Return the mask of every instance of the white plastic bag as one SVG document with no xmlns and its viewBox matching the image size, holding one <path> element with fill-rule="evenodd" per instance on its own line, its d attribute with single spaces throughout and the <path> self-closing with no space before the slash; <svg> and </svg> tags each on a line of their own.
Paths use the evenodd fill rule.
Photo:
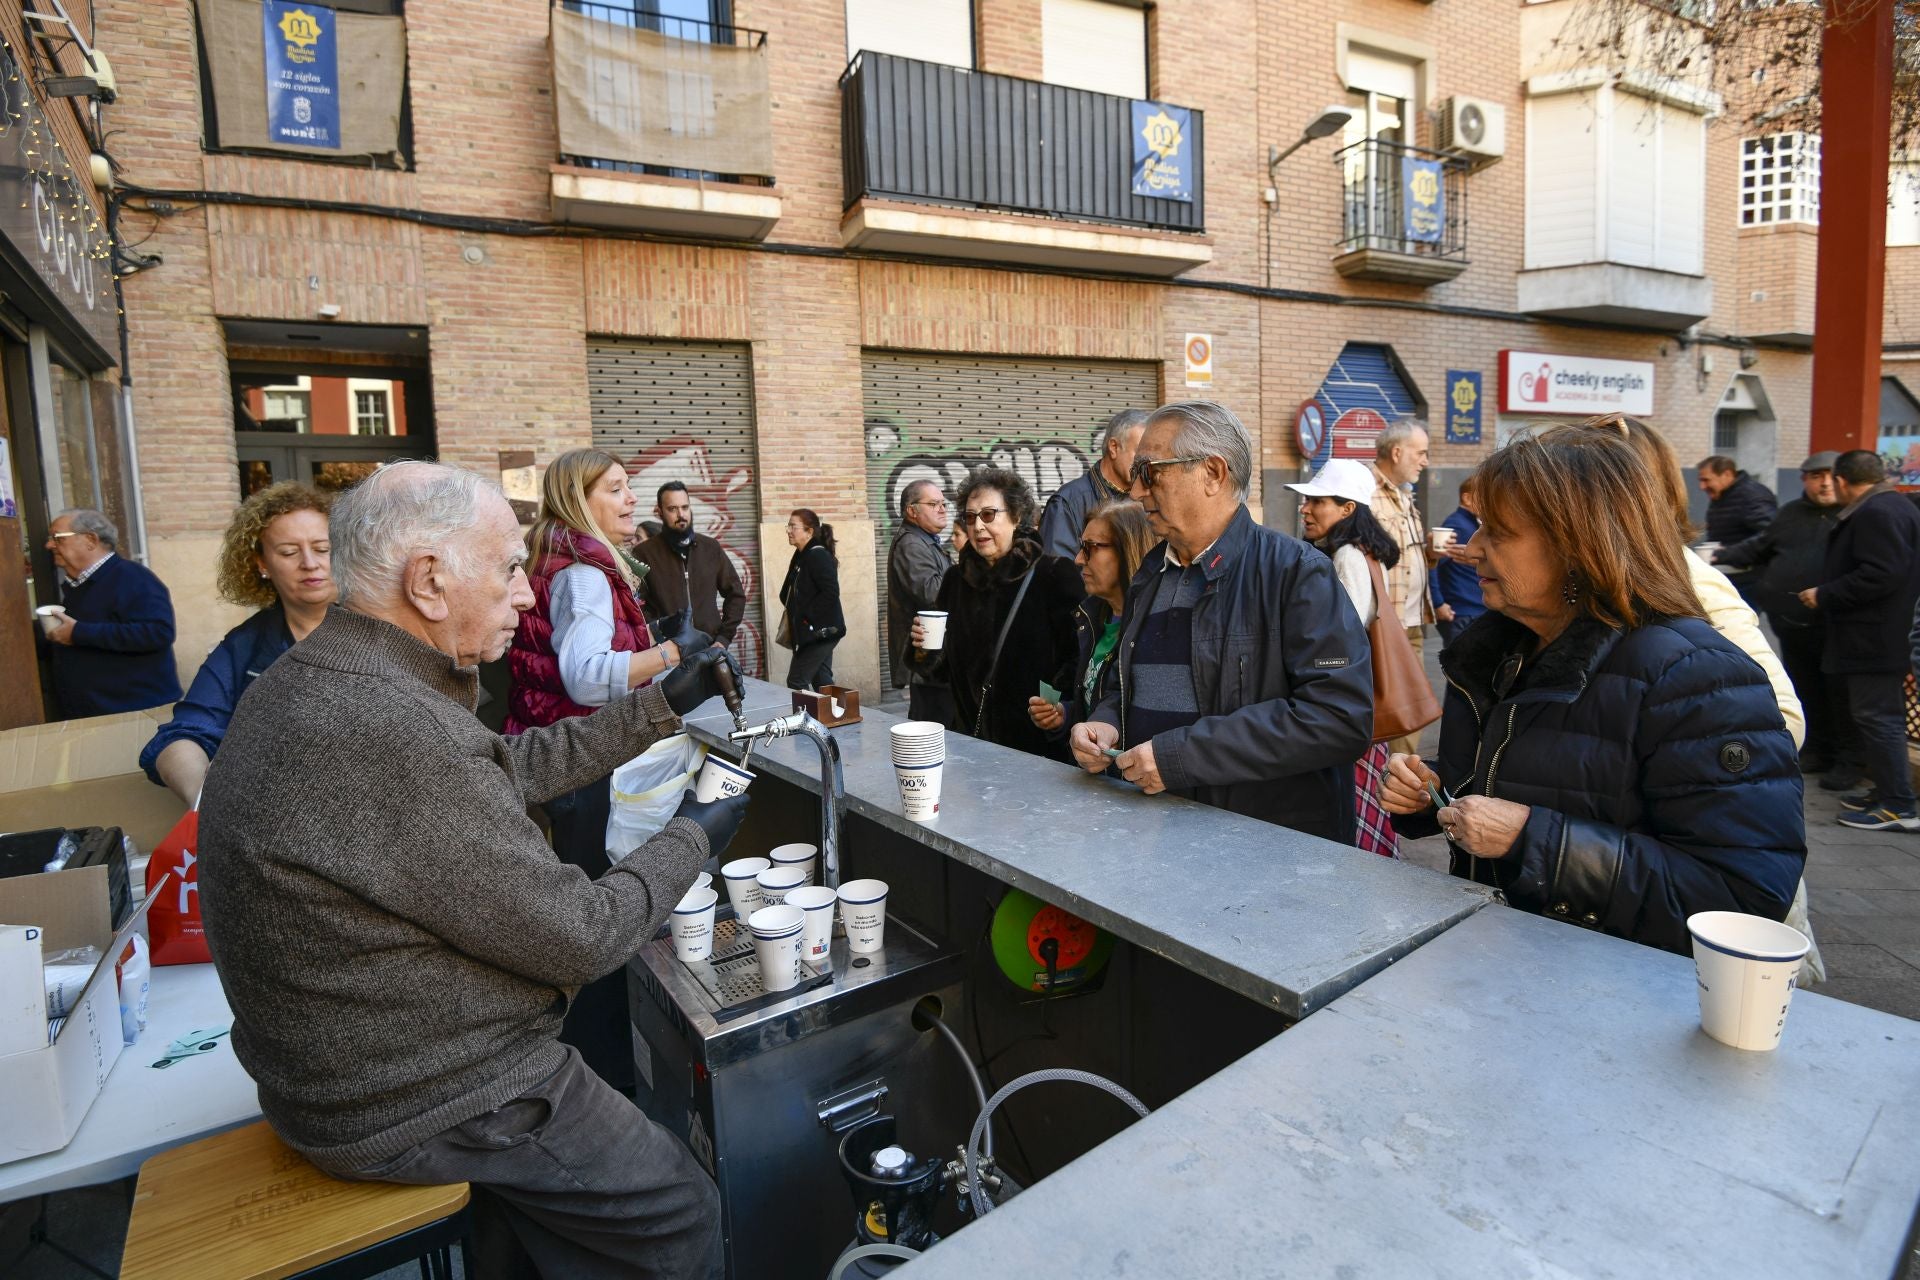
<svg viewBox="0 0 1920 1280">
<path fill-rule="evenodd" d="M 609 859 L 616 862 L 663 829 L 675 813 L 706 758 L 706 748 L 685 734 L 677 734 L 655 743 L 646 752 L 615 769 L 611 777 L 611 806 L 605 837 Z"/>
</svg>

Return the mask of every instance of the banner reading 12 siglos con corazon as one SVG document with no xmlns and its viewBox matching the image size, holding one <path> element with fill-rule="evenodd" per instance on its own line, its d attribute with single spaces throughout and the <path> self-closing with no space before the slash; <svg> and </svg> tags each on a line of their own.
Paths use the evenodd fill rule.
<svg viewBox="0 0 1920 1280">
<path fill-rule="evenodd" d="M 336 150 L 341 146 L 337 27 L 335 11 L 322 5 L 265 0 L 262 10 L 268 128 L 273 143 Z"/>
</svg>

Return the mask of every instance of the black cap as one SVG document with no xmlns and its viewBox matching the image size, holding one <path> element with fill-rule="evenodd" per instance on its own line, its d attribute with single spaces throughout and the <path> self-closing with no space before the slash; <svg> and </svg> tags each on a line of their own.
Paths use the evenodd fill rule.
<svg viewBox="0 0 1920 1280">
<path fill-rule="evenodd" d="M 1803 474 L 1820 470 L 1832 471 L 1839 455 L 1836 451 L 1829 450 L 1813 453 L 1801 465 L 1800 470 Z"/>
</svg>

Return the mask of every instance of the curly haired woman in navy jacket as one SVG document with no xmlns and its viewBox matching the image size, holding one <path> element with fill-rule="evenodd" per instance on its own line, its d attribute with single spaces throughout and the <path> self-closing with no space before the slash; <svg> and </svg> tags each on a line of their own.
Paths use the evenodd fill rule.
<svg viewBox="0 0 1920 1280">
<path fill-rule="evenodd" d="M 1782 919 L 1791 903 L 1805 860 L 1802 791 L 1795 750 L 1764 672 L 1704 620 L 1656 483 L 1630 444 L 1612 433 L 1563 426 L 1496 451 L 1477 471 L 1483 525 L 1467 548 L 1490 612 L 1442 653 L 1448 688 L 1437 761 L 1395 754 L 1381 796 L 1403 834 L 1446 833 L 1457 875 L 1500 887 L 1514 906 L 1682 954 L 1689 951 L 1688 914 L 1726 909 Z M 1429 784 L 1446 789 L 1452 800 L 1434 813 Z"/>
</svg>

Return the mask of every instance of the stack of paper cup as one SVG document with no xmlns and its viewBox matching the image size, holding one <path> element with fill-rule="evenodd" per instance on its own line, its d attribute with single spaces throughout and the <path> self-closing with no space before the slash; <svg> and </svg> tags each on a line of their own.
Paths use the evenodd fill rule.
<svg viewBox="0 0 1920 1280">
<path fill-rule="evenodd" d="M 799 978 L 798 965 L 803 944 L 804 912 L 798 907 L 783 904 L 761 908 L 748 918 L 760 967 L 763 987 L 768 992 L 786 991 L 795 986 Z"/>
<path fill-rule="evenodd" d="M 766 858 L 753 857 L 733 860 L 721 866 L 721 873 L 726 885 L 727 893 L 737 919 L 744 921 L 764 905 L 757 879 L 760 872 L 767 870 L 770 864 Z"/>
<path fill-rule="evenodd" d="M 710 803 L 723 797 L 742 795 L 757 774 L 709 752 L 697 780 L 695 789 L 696 799 L 703 803 Z"/>
<path fill-rule="evenodd" d="M 1736 912 L 1716 911 L 1691 914 L 1687 920 L 1695 960 L 1703 1029 L 1713 1038 L 1736 1049 L 1772 1050 L 1778 1047 L 1800 966 L 1811 944 L 1804 934 L 1789 926 L 1763 917 Z"/>
<path fill-rule="evenodd" d="M 808 885 L 794 889 L 787 894 L 785 905 L 799 908 L 805 913 L 801 958 L 817 970 L 824 969 L 830 962 L 832 928 L 837 895 L 832 888 Z"/>
<path fill-rule="evenodd" d="M 798 867 L 786 866 L 774 866 L 760 872 L 757 877 L 763 906 L 779 905 L 785 902 L 788 894 L 806 883 L 804 874 Z"/>
<path fill-rule="evenodd" d="M 924 651 L 932 651 L 944 649 L 944 635 L 948 620 L 948 613 L 944 611 L 918 611 L 915 616 L 922 626 L 923 640 L 921 647 Z"/>
<path fill-rule="evenodd" d="M 936 722 L 908 721 L 892 726 L 890 732 L 891 748 L 902 797 L 903 811 L 910 820 L 924 821 L 934 818 L 939 812 L 945 750 L 943 726 Z"/>
<path fill-rule="evenodd" d="M 685 963 L 707 959 L 711 955 L 714 924 L 718 894 L 711 887 L 695 887 L 672 910 L 671 929 L 676 958 Z"/>
<path fill-rule="evenodd" d="M 879 951 L 883 948 L 888 887 L 886 882 L 876 879 L 861 879 L 844 883 L 839 890 L 840 908 L 850 951 L 865 954 Z"/>
<path fill-rule="evenodd" d="M 818 850 L 815 845 L 803 843 L 793 843 L 775 847 L 768 856 L 773 867 L 793 867 L 803 871 L 803 884 L 814 883 L 816 859 Z"/>
</svg>

